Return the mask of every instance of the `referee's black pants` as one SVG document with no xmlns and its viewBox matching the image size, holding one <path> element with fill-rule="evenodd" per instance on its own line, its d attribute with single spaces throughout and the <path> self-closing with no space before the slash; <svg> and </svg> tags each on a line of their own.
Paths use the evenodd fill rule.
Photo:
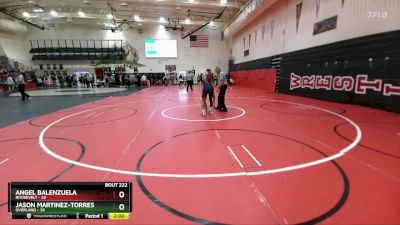
<svg viewBox="0 0 400 225">
<path fill-rule="evenodd" d="M 18 84 L 18 88 L 20 93 L 21 93 L 22 100 L 25 100 L 25 97 L 29 98 L 30 97 L 29 95 L 25 93 L 25 84 Z"/>
<path fill-rule="evenodd" d="M 227 108 L 225 104 L 225 95 L 227 87 L 227 85 L 221 85 L 218 97 L 218 104 L 217 109 L 223 111 L 227 111 Z"/>
<path fill-rule="evenodd" d="M 192 88 L 193 84 L 193 80 L 187 80 L 186 84 L 187 82 L 187 91 L 189 91 L 189 85 L 190 87 L 193 92 L 193 86 Z"/>
</svg>

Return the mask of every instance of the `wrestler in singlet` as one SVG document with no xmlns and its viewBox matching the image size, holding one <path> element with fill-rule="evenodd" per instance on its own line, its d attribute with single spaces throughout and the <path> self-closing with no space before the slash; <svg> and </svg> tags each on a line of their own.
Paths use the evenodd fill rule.
<svg viewBox="0 0 400 225">
<path fill-rule="evenodd" d="M 203 79 L 202 99 L 202 116 L 206 116 L 207 112 L 207 102 L 206 104 L 207 94 L 209 97 L 210 105 L 210 109 L 208 112 L 209 114 L 213 114 L 214 98 L 213 78 L 213 75 L 210 69 L 207 69 L 207 73 L 205 77 Z"/>
</svg>

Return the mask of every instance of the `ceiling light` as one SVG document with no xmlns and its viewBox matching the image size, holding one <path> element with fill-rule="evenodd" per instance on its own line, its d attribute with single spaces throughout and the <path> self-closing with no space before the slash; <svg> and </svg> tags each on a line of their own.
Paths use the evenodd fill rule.
<svg viewBox="0 0 400 225">
<path fill-rule="evenodd" d="M 142 24 L 140 23 L 137 25 L 142 26 Z"/>
<path fill-rule="evenodd" d="M 223 5 L 227 4 L 227 0 L 220 0 L 220 4 Z"/>
<path fill-rule="evenodd" d="M 36 8 L 38 9 L 34 9 L 33 11 L 39 13 L 45 11 L 41 8 Z"/>
<path fill-rule="evenodd" d="M 58 13 L 56 11 L 52 10 L 50 11 L 50 15 L 54 17 L 58 15 Z"/>
<path fill-rule="evenodd" d="M 184 24 L 190 24 L 191 22 L 189 18 L 186 18 L 184 22 L 186 23 Z"/>
<path fill-rule="evenodd" d="M 71 22 L 72 20 L 71 16 L 70 18 L 69 16 L 67 19 L 68 22 Z"/>
<path fill-rule="evenodd" d="M 30 14 L 27 12 L 25 11 L 21 14 L 25 17 L 30 17 Z"/>
<path fill-rule="evenodd" d="M 108 19 L 113 19 L 113 15 L 110 13 L 106 15 Z"/>
<path fill-rule="evenodd" d="M 136 21 L 139 21 L 140 19 L 141 18 L 137 15 L 134 15 L 133 19 Z"/>
<path fill-rule="evenodd" d="M 164 21 L 165 23 L 165 19 L 162 17 L 160 17 L 159 21 L 163 23 Z"/>
<path fill-rule="evenodd" d="M 81 11 L 79 11 L 78 14 L 80 17 L 85 17 L 85 13 Z"/>
<path fill-rule="evenodd" d="M 214 26 L 215 25 L 214 21 L 210 21 L 209 25 L 212 26 Z"/>
<path fill-rule="evenodd" d="M 82 3 L 85 4 L 90 5 L 92 3 L 88 0 L 82 0 Z"/>
<path fill-rule="evenodd" d="M 29 4 L 34 4 L 36 3 L 32 0 L 29 0 L 28 3 Z"/>
<path fill-rule="evenodd" d="M 128 5 L 124 2 L 123 1 L 120 5 L 120 6 L 127 7 Z"/>
<path fill-rule="evenodd" d="M 191 3 L 192 3 L 196 0 L 187 0 Z"/>
</svg>

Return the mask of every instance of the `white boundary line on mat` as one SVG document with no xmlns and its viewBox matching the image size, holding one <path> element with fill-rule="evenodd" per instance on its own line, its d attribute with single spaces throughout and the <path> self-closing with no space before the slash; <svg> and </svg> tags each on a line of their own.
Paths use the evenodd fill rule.
<svg viewBox="0 0 400 225">
<path fill-rule="evenodd" d="M 166 118 L 171 119 L 183 121 L 194 122 L 216 122 L 221 121 L 230 120 L 234 119 L 239 118 L 245 115 L 245 113 L 246 113 L 244 109 L 234 106 L 226 106 L 229 108 L 235 108 L 241 111 L 241 114 L 236 116 L 226 118 L 218 119 L 190 119 L 180 118 L 169 116 L 165 113 L 169 110 L 177 108 L 190 107 L 195 106 L 199 107 L 199 105 L 185 105 L 181 106 L 178 106 L 172 107 L 165 109 L 161 112 L 162 116 Z M 199 114 L 200 116 L 200 113 Z"/>
<path fill-rule="evenodd" d="M 325 163 L 338 158 L 344 155 L 356 146 L 360 141 L 362 137 L 362 133 L 360 127 L 350 119 L 342 115 L 329 110 L 314 106 L 297 103 L 286 101 L 256 98 L 255 98 L 236 97 L 241 99 L 260 100 L 267 101 L 278 102 L 301 106 L 305 106 L 331 114 L 346 121 L 355 128 L 357 134 L 355 140 L 347 146 L 334 155 L 321 159 L 301 164 L 285 167 L 275 169 L 255 171 L 253 172 L 236 172 L 222 173 L 200 174 L 173 174 L 149 172 L 139 172 L 109 168 L 79 162 L 66 158 L 55 153 L 44 144 L 44 137 L 49 128 L 64 120 L 89 111 L 112 106 L 132 103 L 136 103 L 134 102 L 120 103 L 113 105 L 106 106 L 85 110 L 65 116 L 49 124 L 49 125 L 42 129 L 39 136 L 39 143 L 42 149 L 49 155 L 62 161 L 82 167 L 102 171 L 122 174 L 155 177 L 178 178 L 220 178 L 225 177 L 248 176 L 252 176 L 270 174 L 295 170 L 309 167 Z"/>
</svg>

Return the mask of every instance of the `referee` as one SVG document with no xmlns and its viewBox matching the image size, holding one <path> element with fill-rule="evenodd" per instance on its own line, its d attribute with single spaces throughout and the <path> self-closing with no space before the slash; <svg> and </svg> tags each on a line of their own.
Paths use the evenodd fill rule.
<svg viewBox="0 0 400 225">
<path fill-rule="evenodd" d="M 25 82 L 24 77 L 21 72 L 21 74 L 18 77 L 17 82 L 18 80 L 18 87 L 19 91 L 21 94 L 22 99 L 21 100 L 25 101 L 25 97 L 27 97 L 27 99 L 32 99 L 25 91 Z"/>
<path fill-rule="evenodd" d="M 187 93 L 189 90 L 189 86 L 193 92 L 193 74 L 189 73 L 188 72 L 186 79 L 187 77 L 187 83 L 186 81 L 187 85 Z"/>
<path fill-rule="evenodd" d="M 218 80 L 219 80 L 218 84 L 219 88 L 218 100 L 218 104 L 216 108 L 214 109 L 221 111 L 226 112 L 228 111 L 225 104 L 225 95 L 228 83 L 226 74 L 218 67 L 217 68 L 216 66 L 215 71 L 218 76 Z"/>
</svg>

